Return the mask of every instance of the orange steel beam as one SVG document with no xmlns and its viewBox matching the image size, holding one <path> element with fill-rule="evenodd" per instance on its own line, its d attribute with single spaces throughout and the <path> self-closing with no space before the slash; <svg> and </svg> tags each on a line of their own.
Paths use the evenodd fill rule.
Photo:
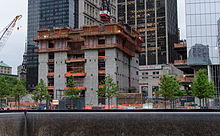
<svg viewBox="0 0 220 136">
<path fill-rule="evenodd" d="M 75 76 L 86 76 L 86 73 L 73 73 L 67 72 L 65 76 L 68 77 L 72 76 L 70 75 Z"/>
<path fill-rule="evenodd" d="M 85 87 L 75 87 L 75 89 L 81 90 L 85 90 Z M 64 90 L 69 90 L 68 87 L 67 88 L 65 85 Z"/>
</svg>

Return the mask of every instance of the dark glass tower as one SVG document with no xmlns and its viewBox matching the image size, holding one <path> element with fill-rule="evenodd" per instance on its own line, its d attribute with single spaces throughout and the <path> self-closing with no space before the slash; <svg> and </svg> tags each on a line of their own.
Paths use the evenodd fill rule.
<svg viewBox="0 0 220 136">
<path fill-rule="evenodd" d="M 142 47 L 142 52 L 140 56 L 140 65 L 144 65 L 163 64 L 173 63 L 177 55 L 173 48 L 173 44 L 178 41 L 178 35 L 177 12 L 177 0 L 118 0 L 118 22 L 127 23 L 137 29 L 140 33 L 145 42 Z"/>
<path fill-rule="evenodd" d="M 27 72 L 27 89 L 32 91 L 37 84 L 38 82 L 38 55 L 33 51 L 36 47 L 36 43 L 33 41 L 33 37 L 37 36 L 37 30 L 39 29 L 43 29 L 47 28 L 51 29 L 54 27 L 68 27 L 66 26 L 74 27 L 78 27 L 78 6 L 78 0 L 28 0 L 28 22 L 27 43 L 27 52 L 26 50 L 27 58 L 26 66 Z"/>
<path fill-rule="evenodd" d="M 78 27 L 75 19 L 74 20 L 75 14 L 75 9 L 74 4 L 75 6 L 75 0 L 41 0 L 40 5 L 40 29 L 43 28 L 48 28 L 52 29 L 54 27 L 64 27 L 68 26 L 74 28 L 74 27 Z"/>
<path fill-rule="evenodd" d="M 35 42 L 33 41 L 33 37 L 37 36 L 37 30 L 39 29 L 40 11 L 40 0 L 28 0 L 28 26 L 27 37 L 27 41 L 26 56 L 26 61 L 25 65 L 27 74 L 26 77 L 26 86 L 28 90 L 33 90 L 38 81 L 38 55 L 34 52 L 35 46 Z"/>
</svg>

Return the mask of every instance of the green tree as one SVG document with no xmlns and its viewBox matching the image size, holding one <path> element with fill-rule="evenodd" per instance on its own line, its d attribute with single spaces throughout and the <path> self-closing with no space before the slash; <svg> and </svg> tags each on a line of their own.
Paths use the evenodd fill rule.
<svg viewBox="0 0 220 136">
<path fill-rule="evenodd" d="M 174 108 L 174 101 L 178 95 L 182 94 L 183 93 L 180 89 L 181 87 L 178 80 L 175 80 L 177 79 L 173 76 L 171 76 L 163 75 L 162 79 L 159 84 L 160 88 L 159 86 L 160 90 L 159 88 L 159 95 L 160 95 L 166 99 L 164 100 L 168 99 L 171 100 L 172 104 L 173 103 L 172 107 Z M 166 107 L 166 101 L 165 103 L 165 109 Z"/>
<path fill-rule="evenodd" d="M 27 94 L 26 88 L 25 87 L 23 83 L 21 82 L 23 81 L 18 80 L 17 84 L 14 86 L 12 90 L 11 94 L 15 99 L 17 103 L 18 101 L 18 110 L 20 106 L 20 99 Z"/>
<path fill-rule="evenodd" d="M 66 83 L 66 86 L 68 90 L 64 92 L 64 95 L 70 98 L 71 100 L 72 101 L 76 99 L 79 99 L 80 97 L 81 90 L 79 89 L 77 89 L 77 83 L 78 82 L 74 81 L 74 77 L 71 75 Z"/>
<path fill-rule="evenodd" d="M 200 109 L 202 104 L 201 101 L 202 99 L 213 98 L 216 92 L 214 85 L 214 82 L 209 82 L 208 79 L 207 70 L 205 69 L 201 69 L 196 73 L 196 77 L 194 81 L 191 86 L 191 95 L 195 97 L 199 98 L 200 102 Z M 203 106 L 204 108 L 204 104 L 203 102 Z"/>
<path fill-rule="evenodd" d="M 4 77 L 6 81 L 10 88 L 11 89 L 16 85 L 18 81 L 17 78 L 9 76 L 1 76 Z"/>
<path fill-rule="evenodd" d="M 0 99 L 1 103 L 1 109 L 2 107 L 2 99 L 10 95 L 9 86 L 7 82 L 3 76 L 0 76 L 0 97 L 1 101 Z"/>
<path fill-rule="evenodd" d="M 74 77 L 71 75 L 66 83 L 66 86 L 68 90 L 64 92 L 64 95 L 70 97 L 72 99 L 76 99 L 80 98 L 80 94 L 81 90 L 77 89 L 77 83 L 78 82 L 74 81 Z"/>
<path fill-rule="evenodd" d="M 48 88 L 45 84 L 43 80 L 44 79 L 40 79 L 40 82 L 38 84 L 35 88 L 35 89 L 32 94 L 33 94 L 32 98 L 36 101 L 40 101 L 40 106 L 42 102 L 44 100 L 50 100 L 51 98 L 51 96 L 48 92 Z"/>
<path fill-rule="evenodd" d="M 100 88 L 96 91 L 99 98 L 104 98 L 108 100 L 108 107 L 110 110 L 110 102 L 112 98 L 117 96 L 118 94 L 119 88 L 117 84 L 113 82 L 113 79 L 109 76 L 111 75 L 107 75 L 104 80 L 99 83 L 99 85 L 100 85 L 104 86 Z"/>
</svg>

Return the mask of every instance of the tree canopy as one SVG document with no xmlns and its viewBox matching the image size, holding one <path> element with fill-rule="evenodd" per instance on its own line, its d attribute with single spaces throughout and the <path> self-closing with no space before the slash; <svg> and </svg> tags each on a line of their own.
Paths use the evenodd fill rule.
<svg viewBox="0 0 220 136">
<path fill-rule="evenodd" d="M 32 94 L 33 94 L 32 98 L 36 101 L 38 101 L 39 99 L 40 103 L 44 100 L 50 100 L 51 98 L 51 96 L 48 92 L 48 88 L 45 84 L 43 80 L 44 79 L 40 79 L 40 81 L 36 87 L 35 88 L 35 89 Z"/>
<path fill-rule="evenodd" d="M 171 76 L 163 75 L 161 82 L 159 84 L 160 88 L 159 91 L 159 95 L 160 95 L 165 98 L 168 99 L 172 99 L 176 98 L 176 96 L 182 95 L 183 97 L 184 93 L 184 92 L 180 90 L 181 87 L 178 80 L 175 80 L 177 79 L 173 76 Z"/>
<path fill-rule="evenodd" d="M 11 96 L 12 95 L 16 100 L 18 100 L 22 97 L 26 95 L 27 93 L 26 89 L 23 83 L 21 82 L 23 81 L 18 80 L 17 84 L 13 87 L 12 92 Z"/>
<path fill-rule="evenodd" d="M 108 99 L 108 105 L 110 104 L 110 100 L 114 97 L 118 95 L 118 92 L 119 88 L 117 84 L 113 82 L 113 79 L 109 76 L 111 75 L 107 75 L 104 80 L 99 83 L 99 85 L 103 86 L 102 87 L 98 87 L 100 88 L 96 91 L 99 98 L 103 98 Z"/>
<path fill-rule="evenodd" d="M 10 91 L 10 88 L 7 82 L 4 77 L 1 76 L 0 79 L 0 98 L 3 98 L 9 95 L 10 94 L 9 89 Z"/>
<path fill-rule="evenodd" d="M 66 86 L 68 90 L 67 89 L 64 93 L 65 96 L 70 97 L 73 101 L 73 99 L 77 99 L 81 97 L 80 96 L 81 90 L 77 89 L 77 83 L 78 82 L 74 81 L 74 77 L 71 75 L 66 83 Z"/>
<path fill-rule="evenodd" d="M 214 82 L 209 82 L 208 79 L 207 70 L 205 69 L 201 69 L 196 73 L 196 77 L 194 81 L 191 86 L 191 95 L 200 98 L 198 99 L 209 98 L 213 98 L 216 93 L 216 88 L 215 90 Z"/>
<path fill-rule="evenodd" d="M 23 83 L 21 82 L 23 81 L 18 80 L 16 85 L 12 88 L 11 94 L 15 99 L 18 103 L 19 106 L 20 104 L 20 99 L 27 94 L 26 88 L 25 87 Z"/>
</svg>

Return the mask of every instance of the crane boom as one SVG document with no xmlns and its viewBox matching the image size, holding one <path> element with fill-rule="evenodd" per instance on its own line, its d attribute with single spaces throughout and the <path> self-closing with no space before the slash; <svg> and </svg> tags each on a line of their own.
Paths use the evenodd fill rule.
<svg viewBox="0 0 220 136">
<path fill-rule="evenodd" d="M 2 31 L 1 32 L 2 34 L 0 36 L 0 48 L 1 50 L 4 46 L 6 42 L 10 36 L 15 26 L 17 21 L 23 16 L 21 15 L 16 16 Z"/>
</svg>

